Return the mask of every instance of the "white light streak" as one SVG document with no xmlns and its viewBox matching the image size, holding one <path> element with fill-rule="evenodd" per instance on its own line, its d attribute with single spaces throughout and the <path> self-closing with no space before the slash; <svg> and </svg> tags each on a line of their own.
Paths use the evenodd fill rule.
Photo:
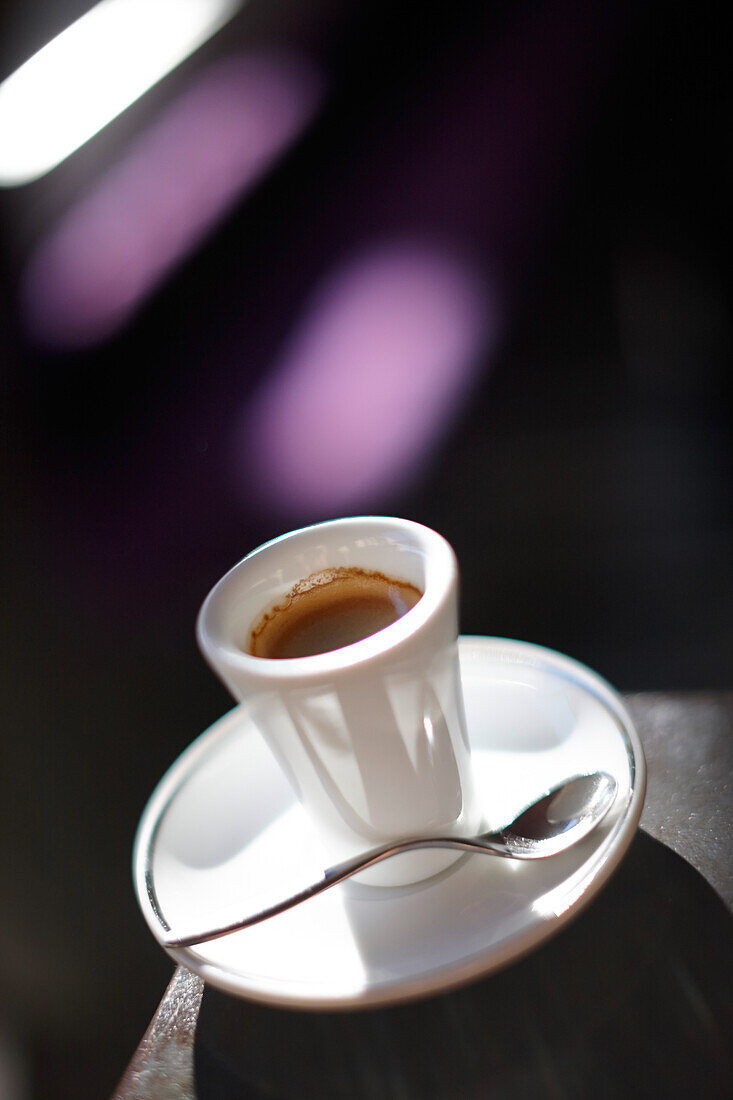
<svg viewBox="0 0 733 1100">
<path fill-rule="evenodd" d="M 75 151 L 219 30 L 241 6 L 244 0 L 102 0 L 13 72 L 0 86 L 0 186 L 18 186 L 38 179 Z"/>
</svg>

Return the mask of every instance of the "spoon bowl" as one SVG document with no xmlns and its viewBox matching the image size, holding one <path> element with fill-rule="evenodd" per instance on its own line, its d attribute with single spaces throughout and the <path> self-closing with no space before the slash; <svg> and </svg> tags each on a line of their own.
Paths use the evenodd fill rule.
<svg viewBox="0 0 733 1100">
<path fill-rule="evenodd" d="M 523 860 L 541 859 L 555 855 L 577 843 L 595 829 L 609 811 L 616 796 L 617 782 L 609 773 L 597 772 L 571 778 L 544 793 L 501 830 L 482 833 L 471 837 L 439 836 L 414 838 L 383 845 L 339 863 L 326 870 L 320 879 L 288 897 L 247 916 L 217 928 L 179 936 L 168 936 L 161 943 L 166 948 L 190 947 L 219 938 L 262 922 L 301 903 L 389 858 L 405 852 L 431 848 L 461 850 Z"/>
</svg>

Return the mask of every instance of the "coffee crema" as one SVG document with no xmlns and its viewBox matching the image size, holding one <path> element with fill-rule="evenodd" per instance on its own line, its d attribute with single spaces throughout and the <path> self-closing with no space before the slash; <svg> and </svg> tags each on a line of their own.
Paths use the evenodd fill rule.
<svg viewBox="0 0 733 1100">
<path fill-rule="evenodd" d="M 337 567 L 318 572 L 300 581 L 283 597 L 260 617 L 250 631 L 247 651 L 254 656 L 275 659 L 285 659 L 322 654 L 362 640 L 396 621 L 417 603 L 423 593 L 414 585 L 378 572 L 352 567 Z"/>
</svg>

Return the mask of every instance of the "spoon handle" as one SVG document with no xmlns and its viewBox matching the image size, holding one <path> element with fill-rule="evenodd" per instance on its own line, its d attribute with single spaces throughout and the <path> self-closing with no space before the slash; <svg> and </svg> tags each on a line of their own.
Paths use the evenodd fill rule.
<svg viewBox="0 0 733 1100">
<path fill-rule="evenodd" d="M 260 923 L 310 899 L 345 880 L 397 854 L 415 850 L 435 848 L 482 852 L 508 857 L 513 855 L 504 844 L 501 834 L 484 834 L 479 838 L 439 837 L 414 839 L 381 846 L 337 864 L 326 870 L 321 879 L 290 896 L 248 916 L 211 930 L 180 936 L 170 936 L 161 941 L 163 948 L 178 948 L 189 947 L 216 939 Z M 534 858 L 529 855 L 524 858 Z"/>
</svg>

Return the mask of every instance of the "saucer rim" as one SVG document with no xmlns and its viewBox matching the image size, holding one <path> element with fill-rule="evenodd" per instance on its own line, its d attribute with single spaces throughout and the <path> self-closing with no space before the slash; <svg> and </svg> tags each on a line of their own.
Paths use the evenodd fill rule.
<svg viewBox="0 0 733 1100">
<path fill-rule="evenodd" d="M 159 944 L 175 962 L 198 974 L 204 981 L 233 996 L 276 1007 L 316 1011 L 355 1011 L 399 1004 L 453 990 L 476 979 L 500 971 L 551 938 L 576 918 L 602 889 L 623 860 L 637 830 L 646 794 L 646 763 L 641 742 L 630 713 L 611 684 L 582 662 L 539 644 L 482 635 L 460 635 L 459 654 L 472 650 L 493 651 L 493 658 L 505 657 L 512 663 L 547 668 L 568 676 L 607 706 L 619 723 L 619 735 L 625 739 L 630 769 L 628 804 L 615 826 L 616 834 L 610 847 L 597 852 L 599 866 L 587 872 L 592 877 L 582 892 L 562 913 L 508 938 L 487 952 L 486 947 L 452 965 L 422 970 L 397 982 L 375 983 L 355 994 L 337 995 L 309 992 L 313 983 L 295 993 L 278 988 L 287 983 L 287 978 L 258 978 L 254 988 L 244 983 L 240 974 L 209 962 L 193 948 L 169 948 L 160 943 L 161 937 L 170 930 L 157 902 L 149 860 L 164 813 L 204 755 L 209 755 L 217 741 L 227 738 L 232 728 L 242 721 L 247 704 L 239 704 L 219 718 L 188 745 L 161 777 L 141 816 L 133 847 L 133 876 L 138 903 L 148 927 Z M 399 888 L 382 887 L 387 902 Z"/>
</svg>

